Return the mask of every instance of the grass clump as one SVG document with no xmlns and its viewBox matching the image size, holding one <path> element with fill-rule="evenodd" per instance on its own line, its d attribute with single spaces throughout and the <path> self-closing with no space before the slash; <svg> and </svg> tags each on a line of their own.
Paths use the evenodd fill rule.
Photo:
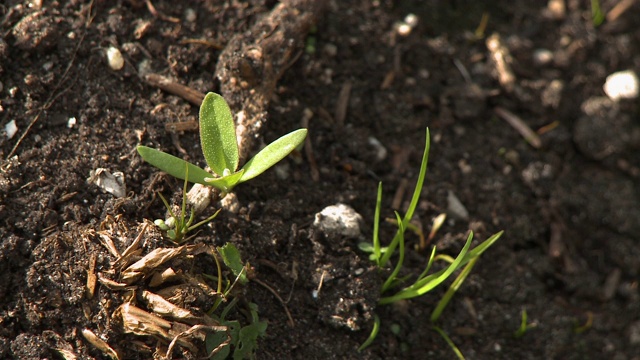
<svg viewBox="0 0 640 360">
<path fill-rule="evenodd" d="M 385 305 L 422 296 L 431 291 L 453 275 L 455 271 L 464 268 L 431 314 L 431 322 L 437 321 L 449 301 L 470 272 L 480 255 L 496 242 L 502 235 L 502 231 L 495 234 L 474 248 L 471 248 L 474 233 L 470 231 L 461 252 L 454 258 L 444 255 L 436 255 L 436 246 L 433 247 L 424 271 L 415 278 L 409 285 L 405 285 L 410 277 L 400 277 L 405 255 L 405 233 L 409 226 L 420 197 L 428 164 L 428 157 L 430 146 L 430 134 L 427 128 L 425 146 L 420 171 L 414 192 L 409 206 L 406 213 L 403 217 L 395 211 L 396 222 L 398 228 L 394 237 L 386 247 L 382 247 L 379 237 L 379 231 L 382 190 L 382 183 L 379 184 L 377 194 L 372 243 L 359 244 L 361 249 L 371 253 L 370 257 L 380 269 L 386 268 L 398 248 L 397 257 L 391 274 L 386 278 L 380 290 L 382 295 L 378 304 Z M 377 334 L 380 324 L 379 319 L 376 315 L 373 330 L 368 338 L 359 349 L 361 351 L 373 342 Z M 449 263 L 446 267 L 436 272 L 428 274 L 435 260 L 443 260 Z"/>
</svg>

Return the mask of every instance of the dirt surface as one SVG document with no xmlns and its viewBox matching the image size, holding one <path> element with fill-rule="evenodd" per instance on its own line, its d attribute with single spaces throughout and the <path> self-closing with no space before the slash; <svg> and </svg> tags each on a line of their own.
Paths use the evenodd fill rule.
<svg viewBox="0 0 640 360">
<path fill-rule="evenodd" d="M 143 1 L 44 2 L 6 1 L 0 8 L 0 116 L 2 127 L 14 120 L 18 133 L 0 136 L 0 357 L 22 359 L 59 358 L 109 358 L 83 338 L 82 329 L 89 329 L 127 359 L 147 359 L 168 343 L 125 332 L 115 311 L 151 285 L 143 280 L 127 290 L 114 290 L 99 282 L 92 298 L 86 293 L 91 264 L 97 273 L 118 281 L 105 237 L 121 252 L 143 233 L 139 257 L 170 244 L 155 227 L 143 224 L 166 214 L 157 192 L 179 202 L 182 183 L 145 164 L 134 150 L 137 144 L 153 146 L 204 166 L 197 131 L 166 132 L 166 123 L 197 121 L 198 107 L 143 80 L 145 74 L 156 73 L 199 92 L 217 91 L 229 96 L 233 111 L 248 114 L 247 152 L 303 125 L 310 129 L 305 150 L 237 190 L 238 211 L 225 210 L 188 244 L 219 245 L 232 241 L 254 267 L 256 279 L 274 289 L 285 301 L 295 324 L 290 324 L 282 304 L 266 288 L 253 281 L 241 289 L 242 304 L 257 303 L 260 317 L 269 324 L 255 357 L 259 359 L 452 359 L 453 351 L 433 329 L 428 317 L 447 286 L 417 299 L 386 306 L 376 306 L 385 273 L 376 270 L 356 245 L 371 238 L 377 183 L 383 181 L 383 216 L 392 217 L 395 204 L 402 213 L 415 184 L 427 126 L 432 136 L 429 170 L 415 221 L 427 232 L 438 213 L 450 213 L 433 242 L 441 253 L 456 255 L 469 228 L 479 241 L 504 228 L 505 234 L 480 260 L 437 323 L 469 359 L 640 359 L 640 238 L 640 113 L 638 99 L 611 102 L 601 88 L 610 73 L 630 69 L 640 73 L 640 3 L 618 12 L 617 1 L 600 1 L 608 18 L 599 28 L 592 25 L 590 1 L 328 1 L 325 5 L 311 1 L 153 1 L 153 9 Z M 313 226 L 316 212 L 336 203 L 348 204 L 362 216 L 361 235 L 348 237 L 324 233 Z M 117 197 L 86 181 L 97 168 L 124 173 L 125 196 Z M 215 263 L 203 253 L 175 258 L 171 266 L 187 274 L 215 274 Z M 408 235 L 409 249 L 403 275 L 420 274 L 429 255 L 412 250 L 418 236 Z M 212 297 L 196 292 L 182 297 L 180 305 L 200 314 L 212 306 Z M 525 140 L 504 118 L 512 113 L 540 136 Z M 357 353 L 372 328 L 374 313 L 381 317 L 381 332 L 372 347 Z M 108 47 L 120 49 L 125 67 L 113 71 L 105 61 Z M 196 351 L 177 346 L 173 358 L 204 356 L 202 342 L 195 341 Z M 513 338 L 524 309 L 532 326 L 522 338 Z M 418 24 L 403 36 L 397 26 L 410 14 L 417 16 Z M 451 214 L 451 193 L 460 201 L 469 214 Z M 395 227 L 383 224 L 383 240 L 392 237 Z"/>
</svg>

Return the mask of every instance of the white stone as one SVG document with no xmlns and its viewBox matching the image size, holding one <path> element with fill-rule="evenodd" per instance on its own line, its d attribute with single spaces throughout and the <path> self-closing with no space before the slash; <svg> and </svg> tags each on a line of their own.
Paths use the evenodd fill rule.
<svg viewBox="0 0 640 360">
<path fill-rule="evenodd" d="M 106 169 L 102 168 L 98 168 L 98 169 L 90 171 L 90 176 L 87 181 L 92 184 L 94 184 L 99 187 L 104 191 L 112 194 L 118 198 L 121 198 L 126 196 L 125 178 L 123 172 L 117 172 L 111 173 Z"/>
<path fill-rule="evenodd" d="M 118 49 L 114 47 L 109 47 L 106 52 L 108 63 L 111 69 L 116 70 L 116 71 L 121 70 L 124 66 L 124 60 L 122 54 L 119 49 Z"/>
<path fill-rule="evenodd" d="M 6 124 L 5 127 L 6 135 L 8 139 L 10 139 L 17 133 L 18 129 L 15 120 L 12 120 Z"/>
<path fill-rule="evenodd" d="M 341 236 L 351 238 L 357 238 L 361 235 L 360 224 L 363 220 L 361 215 L 357 213 L 354 209 L 347 205 L 339 203 L 338 204 L 329 206 L 325 208 L 319 213 L 316 214 L 313 226 L 325 233 L 328 237 Z"/>
<path fill-rule="evenodd" d="M 448 205 L 447 214 L 454 218 L 462 220 L 467 220 L 469 216 L 468 210 L 466 208 L 458 198 L 452 191 L 448 191 L 447 199 Z"/>
<path fill-rule="evenodd" d="M 603 88 L 608 97 L 615 101 L 622 99 L 630 99 L 637 98 L 638 96 L 640 86 L 638 77 L 633 70 L 626 70 L 611 74 L 607 78 Z"/>
</svg>

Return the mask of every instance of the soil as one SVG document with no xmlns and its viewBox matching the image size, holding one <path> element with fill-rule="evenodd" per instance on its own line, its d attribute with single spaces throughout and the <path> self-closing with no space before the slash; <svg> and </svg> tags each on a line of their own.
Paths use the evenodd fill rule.
<svg viewBox="0 0 640 360">
<path fill-rule="evenodd" d="M 92 297 L 86 286 L 94 273 L 118 282 L 116 255 L 105 246 L 109 239 L 120 253 L 142 233 L 137 259 L 159 247 L 173 246 L 149 221 L 166 216 L 158 191 L 179 204 L 182 183 L 144 163 L 134 149 L 139 144 L 155 147 L 204 166 L 197 131 L 167 132 L 166 123 L 197 121 L 198 105 L 144 81 L 146 74 L 155 73 L 198 92 L 219 91 L 230 101 L 234 112 L 244 112 L 246 133 L 239 133 L 246 154 L 303 125 L 310 130 L 306 147 L 270 171 L 236 189 L 237 209 L 227 208 L 187 243 L 220 246 L 231 241 L 253 267 L 255 280 L 237 289 L 240 301 L 235 317 L 246 323 L 242 310 L 253 302 L 269 325 L 256 350 L 257 359 L 454 359 L 452 348 L 433 329 L 429 316 L 451 281 L 420 298 L 378 307 L 381 285 L 387 272 L 376 269 L 357 244 L 371 239 L 377 184 L 383 181 L 383 217 L 404 212 L 417 178 L 427 126 L 432 136 L 429 169 L 414 221 L 427 234 L 436 215 L 450 213 L 433 240 L 439 253 L 457 255 L 470 228 L 475 232 L 476 243 L 503 229 L 506 234 L 482 256 L 437 323 L 468 359 L 640 359 L 640 220 L 640 112 L 638 99 L 610 101 L 602 89 L 608 74 L 629 69 L 640 72 L 640 4 L 636 2 L 621 12 L 617 0 L 599 2 L 608 19 L 594 27 L 589 1 L 334 1 L 89 1 L 7 1 L 0 6 L 0 124 L 16 123 L 17 134 L 0 138 L 0 357 L 20 359 L 67 358 L 110 358 L 88 342 L 81 332 L 88 328 L 126 359 L 159 358 L 168 345 L 163 339 L 127 333 L 116 311 L 125 301 L 144 306 L 139 297 L 143 289 L 156 291 L 145 278 L 122 291 L 98 282 Z M 347 204 L 362 216 L 360 234 L 348 236 L 322 231 L 312 224 L 322 208 L 340 203 Z M 214 261 L 206 254 L 192 254 L 173 259 L 170 266 L 185 275 L 216 274 Z M 92 169 L 123 173 L 126 193 L 120 198 L 87 181 Z M 403 276 L 421 274 L 430 253 L 413 250 L 419 237 L 410 233 Z M 180 305 L 200 314 L 212 307 L 212 297 L 197 292 L 180 297 Z M 525 138 L 504 119 L 506 111 L 523 121 L 540 139 Z M 201 340 L 195 340 L 195 349 L 177 345 L 172 358 L 205 356 Z M 106 50 L 112 46 L 122 51 L 124 68 L 113 71 L 106 62 Z M 381 330 L 373 345 L 358 353 L 373 325 L 374 314 L 380 316 Z M 410 14 L 417 16 L 418 24 L 401 35 L 398 26 Z M 521 338 L 514 337 L 524 310 L 531 328 Z M 395 232 L 394 225 L 383 222 L 380 232 L 385 243 Z M 450 193 L 460 201 L 467 213 L 449 205 Z M 265 284 L 284 300 L 294 323 L 289 321 L 283 305 Z M 214 202 L 203 216 L 221 207 Z"/>
</svg>

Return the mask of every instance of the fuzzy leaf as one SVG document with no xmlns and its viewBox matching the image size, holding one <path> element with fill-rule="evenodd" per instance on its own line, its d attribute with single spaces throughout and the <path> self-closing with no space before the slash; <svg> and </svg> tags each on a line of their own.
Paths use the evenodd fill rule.
<svg viewBox="0 0 640 360">
<path fill-rule="evenodd" d="M 244 174 L 240 180 L 240 182 L 245 182 L 259 175 L 274 165 L 285 157 L 301 144 L 304 140 L 307 134 L 307 129 L 299 129 L 281 137 L 270 144 L 263 149 L 245 164 L 242 169 L 245 170 Z"/>
<path fill-rule="evenodd" d="M 227 102 L 220 95 L 210 92 L 205 97 L 200 108 L 200 134 L 202 150 L 206 161 L 209 166 L 217 175 L 222 176 L 225 168 L 234 173 L 238 167 L 239 158 L 237 141 L 236 137 L 234 120 Z"/>
<path fill-rule="evenodd" d="M 186 168 L 188 167 L 188 177 L 187 181 L 207 185 L 205 178 L 210 178 L 212 175 L 203 169 L 184 160 L 169 154 L 146 146 L 139 145 L 137 147 L 137 151 L 145 161 L 163 171 L 179 179 L 184 180 Z"/>
</svg>

